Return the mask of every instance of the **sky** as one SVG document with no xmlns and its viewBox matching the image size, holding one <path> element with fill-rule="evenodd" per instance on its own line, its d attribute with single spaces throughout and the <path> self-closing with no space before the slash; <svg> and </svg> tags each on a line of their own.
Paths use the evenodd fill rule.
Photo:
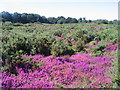
<svg viewBox="0 0 120 90">
<path fill-rule="evenodd" d="M 82 18 L 85 17 L 88 21 L 89 19 L 93 20 L 100 19 L 104 19 L 111 20 L 118 19 L 118 4 L 119 0 L 1 0 L 0 3 L 0 12 L 5 11 L 7 11 L 11 13 L 17 12 L 20 13 L 33 13 L 41 15 L 41 16 L 52 17 L 64 16 L 65 18 L 70 17 L 79 19 L 81 16 Z"/>
</svg>

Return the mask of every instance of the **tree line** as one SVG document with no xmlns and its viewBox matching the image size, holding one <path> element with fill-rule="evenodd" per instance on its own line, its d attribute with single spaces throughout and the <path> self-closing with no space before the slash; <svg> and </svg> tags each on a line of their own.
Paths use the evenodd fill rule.
<svg viewBox="0 0 120 90">
<path fill-rule="evenodd" d="M 87 23 L 96 22 L 106 24 L 112 24 L 117 22 L 117 20 L 112 21 L 104 20 L 106 19 L 101 20 L 103 19 L 96 20 L 92 21 L 94 20 L 86 20 L 86 18 L 80 18 L 78 19 L 70 17 L 66 18 L 64 16 L 60 16 L 56 18 L 54 17 L 50 17 L 46 18 L 45 16 L 41 16 L 38 14 L 33 14 L 23 13 L 21 14 L 17 12 L 13 13 L 10 13 L 6 11 L 4 11 L 0 13 L 0 15 L 2 18 L 2 20 L 0 21 L 4 22 L 9 21 L 13 23 L 25 23 L 23 24 L 27 23 L 31 23 L 38 22 L 42 23 L 57 24 L 72 23 Z"/>
</svg>

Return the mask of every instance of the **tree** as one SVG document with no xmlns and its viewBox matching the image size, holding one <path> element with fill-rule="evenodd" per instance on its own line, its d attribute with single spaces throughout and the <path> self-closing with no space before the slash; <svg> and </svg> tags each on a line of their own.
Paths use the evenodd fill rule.
<svg viewBox="0 0 120 90">
<path fill-rule="evenodd" d="M 53 17 L 50 17 L 48 18 L 49 24 L 56 24 L 57 23 L 57 19 Z"/>
<path fill-rule="evenodd" d="M 66 19 L 66 23 L 71 23 L 71 19 L 73 18 L 69 17 Z"/>
<path fill-rule="evenodd" d="M 115 19 L 114 21 L 113 19 L 113 24 L 117 24 L 115 25 L 119 24 L 120 20 L 119 23 L 117 19 Z"/>
<path fill-rule="evenodd" d="M 41 23 L 49 23 L 49 22 L 45 16 L 42 16 L 42 20 Z"/>
<path fill-rule="evenodd" d="M 84 17 L 82 22 L 85 23 L 87 23 L 87 21 L 85 17 Z"/>
<path fill-rule="evenodd" d="M 34 23 L 35 21 L 35 19 L 34 14 L 28 14 L 27 17 L 27 21 L 31 23 Z"/>
<path fill-rule="evenodd" d="M 108 20 L 102 20 L 103 25 L 104 24 L 108 24 Z"/>
<path fill-rule="evenodd" d="M 57 22 L 58 24 L 62 24 L 66 23 L 66 20 L 63 18 L 59 19 Z"/>
<path fill-rule="evenodd" d="M 82 23 L 82 18 L 79 18 L 78 21 L 78 23 Z"/>
<path fill-rule="evenodd" d="M 76 18 L 72 18 L 70 22 L 71 23 L 78 23 L 78 20 Z"/>
<path fill-rule="evenodd" d="M 28 23 L 27 18 L 27 13 L 23 13 L 21 16 L 21 23 Z"/>
<path fill-rule="evenodd" d="M 92 21 L 93 20 L 88 20 L 88 23 L 91 23 Z"/>
<path fill-rule="evenodd" d="M 59 17 L 57 17 L 57 23 L 60 24 L 66 23 L 66 21 L 65 17 L 61 16 Z"/>
<path fill-rule="evenodd" d="M 43 18 L 39 15 L 38 22 L 42 22 L 41 23 L 43 22 Z"/>
<path fill-rule="evenodd" d="M 66 20 L 66 23 L 78 23 L 78 20 L 75 18 L 68 17 Z"/>
<path fill-rule="evenodd" d="M 12 17 L 10 13 L 8 12 L 3 11 L 2 14 L 2 21 L 4 22 L 8 21 L 12 21 Z"/>
<path fill-rule="evenodd" d="M 12 22 L 17 23 L 15 22 L 20 22 L 21 18 L 21 14 L 20 14 L 16 12 L 12 15 Z"/>
<path fill-rule="evenodd" d="M 64 16 L 60 16 L 56 18 L 58 19 L 56 20 L 59 20 L 63 18 L 64 19 L 66 18 Z"/>
<path fill-rule="evenodd" d="M 41 18 L 40 15 L 36 14 L 34 14 L 34 16 L 35 22 L 39 22 L 40 18 Z"/>
<path fill-rule="evenodd" d="M 107 22 L 110 24 L 113 24 L 113 22 L 111 21 Z"/>
<path fill-rule="evenodd" d="M 52 17 L 46 18 L 45 16 L 41 16 L 37 14 L 33 14 L 23 13 L 21 14 L 16 12 L 12 14 L 8 12 L 4 11 L 0 13 L 0 15 L 1 19 L 0 17 L 1 22 L 4 22 L 9 21 L 14 23 L 18 23 L 16 22 L 21 23 L 32 23 L 36 22 L 45 23 L 53 24 L 60 23 L 58 24 L 71 23 L 85 23 L 89 22 L 87 23 L 95 22 L 99 24 L 102 24 L 100 23 L 105 24 L 118 24 L 118 20 L 109 21 L 105 19 L 100 19 L 92 21 L 94 20 L 86 20 L 85 16 L 84 18 L 79 18 L 78 20 L 75 18 L 68 17 L 67 19 L 63 16 L 56 17 L 58 18 Z"/>
</svg>

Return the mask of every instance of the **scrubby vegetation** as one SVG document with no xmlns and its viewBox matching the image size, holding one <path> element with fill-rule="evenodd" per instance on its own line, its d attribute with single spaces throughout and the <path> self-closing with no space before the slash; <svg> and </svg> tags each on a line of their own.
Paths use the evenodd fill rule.
<svg viewBox="0 0 120 90">
<path fill-rule="evenodd" d="M 54 24 L 32 23 L 26 23 L 28 24 L 16 23 L 6 22 L 2 24 L 2 60 L 3 66 L 2 68 L 3 72 L 3 76 L 2 87 L 33 88 L 113 88 L 118 87 L 117 85 L 119 81 L 119 77 L 116 75 L 120 72 L 117 71 L 118 67 L 118 59 L 117 55 L 118 43 L 118 30 L 117 25 L 113 24 L 103 24 L 93 23 L 59 24 Z"/>
</svg>

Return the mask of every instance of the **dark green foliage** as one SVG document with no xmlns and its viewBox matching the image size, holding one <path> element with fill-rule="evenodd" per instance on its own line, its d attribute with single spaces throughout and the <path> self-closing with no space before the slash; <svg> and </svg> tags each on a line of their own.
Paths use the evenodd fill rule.
<svg viewBox="0 0 120 90">
<path fill-rule="evenodd" d="M 72 18 L 70 17 L 66 18 L 62 16 L 56 17 L 58 18 L 52 17 L 46 18 L 45 16 L 41 16 L 37 14 L 33 14 L 23 13 L 21 14 L 16 12 L 12 14 L 8 12 L 3 11 L 3 12 L 0 13 L 0 17 L 2 17 L 2 22 L 11 21 L 9 22 L 18 23 L 24 23 L 22 24 L 27 23 L 33 23 L 37 22 L 44 23 L 55 24 L 59 23 L 57 24 L 72 23 L 86 23 L 97 22 L 99 24 L 117 24 L 118 22 L 118 20 L 111 21 L 105 20 L 103 19 L 102 21 L 102 19 L 93 21 L 91 20 L 86 20 L 86 18 L 80 18 L 77 20 L 76 18 Z"/>
<path fill-rule="evenodd" d="M 69 48 L 68 44 L 60 41 L 56 42 L 53 42 L 51 52 L 52 55 L 56 57 L 56 56 L 65 55 L 70 55 L 74 54 L 74 51 L 73 50 Z"/>
<path fill-rule="evenodd" d="M 78 23 L 82 23 L 82 18 L 79 18 L 78 21 Z"/>
<path fill-rule="evenodd" d="M 68 17 L 67 20 L 65 17 L 61 16 L 57 17 L 58 18 L 52 17 L 46 18 L 45 16 L 41 16 L 37 14 L 33 14 L 23 13 L 21 14 L 16 12 L 12 14 L 8 12 L 3 11 L 3 12 L 0 13 L 0 15 L 2 18 L 2 22 L 11 21 L 9 22 L 16 23 L 24 23 L 22 24 L 28 23 L 32 23 L 37 22 L 44 23 L 55 24 L 59 23 L 57 24 L 71 23 L 78 23 L 78 20 L 75 18 Z M 79 22 L 83 22 L 81 20 L 81 18 Z M 86 21 L 84 23 L 88 21 L 86 19 Z"/>
<path fill-rule="evenodd" d="M 7 23 L 2 23 L 2 29 L 5 30 L 12 30 L 13 28 L 13 24 L 10 22 L 5 22 Z"/>
<path fill-rule="evenodd" d="M 2 17 L 2 22 L 11 21 L 12 21 L 12 17 L 10 13 L 8 12 L 3 11 L 1 14 L 0 12 L 0 14 Z"/>
<path fill-rule="evenodd" d="M 99 19 L 94 22 L 97 22 L 99 24 L 108 24 L 109 23 L 108 20 L 104 19 Z"/>
<path fill-rule="evenodd" d="M 7 67 L 10 67 L 10 63 L 13 63 L 15 67 L 15 65 L 19 65 L 24 67 L 27 64 L 29 64 L 30 59 L 25 59 L 24 62 L 22 58 L 21 58 L 23 54 L 30 55 L 41 54 L 45 56 L 48 56 L 52 54 L 55 58 L 57 56 L 72 55 L 79 52 L 92 53 L 95 55 L 93 56 L 100 56 L 104 55 L 104 53 L 103 48 L 104 50 L 107 45 L 103 42 L 111 41 L 111 44 L 115 44 L 117 41 L 117 26 L 101 24 L 100 25 L 96 24 L 91 25 L 87 24 L 61 24 L 63 25 L 57 24 L 52 25 L 48 24 L 44 24 L 34 23 L 35 24 L 30 23 L 24 24 L 18 23 L 5 22 L 2 26 L 3 30 L 1 31 L 3 32 L 2 39 L 2 50 L 3 48 L 2 55 L 3 65 L 8 66 L 3 68 L 5 69 L 3 70 L 7 70 Z M 85 50 L 90 46 L 86 46 L 86 44 L 95 45 L 97 45 L 97 47 L 93 47 L 90 51 Z M 101 29 L 97 30 L 93 27 L 104 27 L 103 26 L 108 28 L 105 29 Z M 98 40 L 99 42 L 98 44 L 93 40 Z M 10 68 L 11 72 L 12 72 L 13 68 Z M 59 19 L 61 18 L 65 18 L 63 17 L 59 17 Z M 87 27 L 88 28 L 83 28 L 83 27 Z"/>
<path fill-rule="evenodd" d="M 16 12 L 12 15 L 12 22 L 14 23 L 21 22 L 21 14 L 20 14 Z"/>
<path fill-rule="evenodd" d="M 57 22 L 58 24 L 62 24 L 66 23 L 66 21 L 65 17 L 61 16 L 57 18 Z"/>
<path fill-rule="evenodd" d="M 49 17 L 48 20 L 50 24 L 56 24 L 57 23 L 57 19 L 53 17 Z"/>
<path fill-rule="evenodd" d="M 21 23 L 15 23 L 12 25 L 17 26 L 23 26 L 23 24 Z"/>
<path fill-rule="evenodd" d="M 78 20 L 75 18 L 68 17 L 66 20 L 66 23 L 78 23 Z"/>
</svg>

